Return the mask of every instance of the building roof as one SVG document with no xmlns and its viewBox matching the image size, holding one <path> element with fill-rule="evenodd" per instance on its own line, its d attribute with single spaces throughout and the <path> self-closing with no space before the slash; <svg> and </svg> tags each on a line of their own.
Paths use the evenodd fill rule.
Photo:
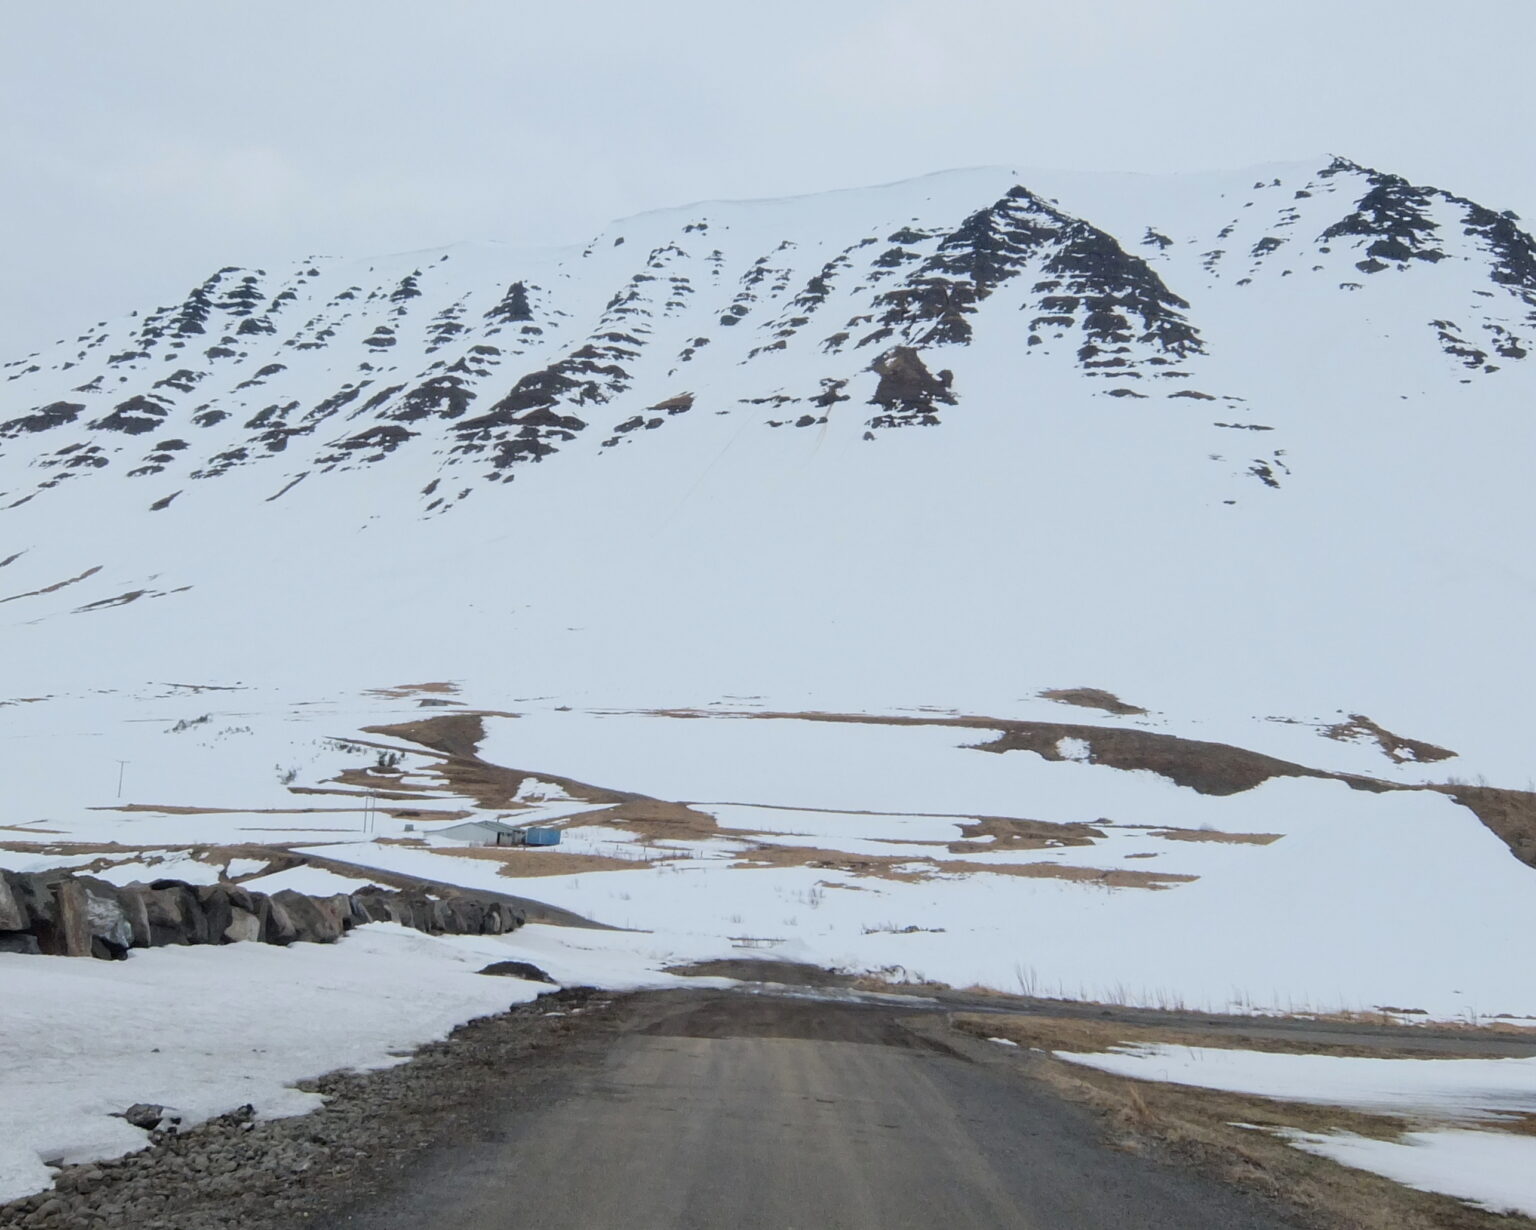
<svg viewBox="0 0 1536 1230">
<path fill-rule="evenodd" d="M 528 826 L 520 825 L 512 825 L 500 820 L 472 819 L 438 830 L 441 833 L 448 833 L 467 828 L 473 828 L 510 835 Z"/>
</svg>

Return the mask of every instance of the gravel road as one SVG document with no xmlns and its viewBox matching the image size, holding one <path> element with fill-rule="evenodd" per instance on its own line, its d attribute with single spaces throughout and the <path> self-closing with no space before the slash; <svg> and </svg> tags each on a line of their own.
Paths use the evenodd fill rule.
<svg viewBox="0 0 1536 1230">
<path fill-rule="evenodd" d="M 1093 1117 L 996 1065 L 958 1054 L 940 1030 L 908 1029 L 909 1008 L 770 996 L 702 992 L 650 998 L 652 1019 L 612 1039 L 599 1063 L 577 1063 L 536 1101 L 489 1112 L 477 1136 L 447 1140 L 336 1222 L 353 1230 L 500 1230 L 513 1226 L 560 1230 L 740 1228 L 746 1230 L 900 1230 L 905 1227 L 1184 1230 L 1256 1230 L 1295 1225 L 1278 1212 L 1200 1176 L 1107 1148 Z"/>
</svg>

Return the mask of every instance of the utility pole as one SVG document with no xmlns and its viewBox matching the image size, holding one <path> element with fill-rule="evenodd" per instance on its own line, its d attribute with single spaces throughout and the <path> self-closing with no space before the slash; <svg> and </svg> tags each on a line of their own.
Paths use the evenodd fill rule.
<svg viewBox="0 0 1536 1230">
<path fill-rule="evenodd" d="M 128 761 L 120 759 L 116 762 L 119 764 L 119 774 L 117 786 L 117 798 L 120 800 L 123 796 L 123 789 L 125 768 Z"/>
</svg>

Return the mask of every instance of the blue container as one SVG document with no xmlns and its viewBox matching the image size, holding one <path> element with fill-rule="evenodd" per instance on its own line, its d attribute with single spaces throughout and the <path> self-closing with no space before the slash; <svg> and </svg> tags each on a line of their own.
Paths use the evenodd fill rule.
<svg viewBox="0 0 1536 1230">
<path fill-rule="evenodd" d="M 557 829 L 545 827 L 530 827 L 525 830 L 525 844 L 529 846 L 550 846 L 557 845 L 560 840 L 560 833 Z"/>
</svg>

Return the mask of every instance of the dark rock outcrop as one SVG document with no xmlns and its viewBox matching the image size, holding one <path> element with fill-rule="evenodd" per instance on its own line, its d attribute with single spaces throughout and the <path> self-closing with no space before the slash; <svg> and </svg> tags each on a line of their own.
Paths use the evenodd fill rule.
<svg viewBox="0 0 1536 1230">
<path fill-rule="evenodd" d="M 504 934 L 524 924 L 524 914 L 503 901 L 469 895 L 438 896 L 421 889 L 395 891 L 369 885 L 355 893 L 316 897 L 287 889 L 269 896 L 231 884 L 193 886 L 173 879 L 121 886 L 61 871 L 26 874 L 0 871 L 0 952 L 124 959 L 132 948 L 260 942 L 285 946 L 297 942 L 334 943 L 355 927 L 372 922 L 390 922 L 434 934 Z"/>
<path fill-rule="evenodd" d="M 930 426 L 939 423 L 936 411 L 939 404 L 955 405 L 955 398 L 950 389 L 951 373 L 942 371 L 936 375 L 930 372 L 917 351 L 911 347 L 898 346 L 882 354 L 870 367 L 880 378 L 872 400 L 885 411 L 871 419 L 868 425 L 871 430 L 915 425 Z"/>
</svg>

